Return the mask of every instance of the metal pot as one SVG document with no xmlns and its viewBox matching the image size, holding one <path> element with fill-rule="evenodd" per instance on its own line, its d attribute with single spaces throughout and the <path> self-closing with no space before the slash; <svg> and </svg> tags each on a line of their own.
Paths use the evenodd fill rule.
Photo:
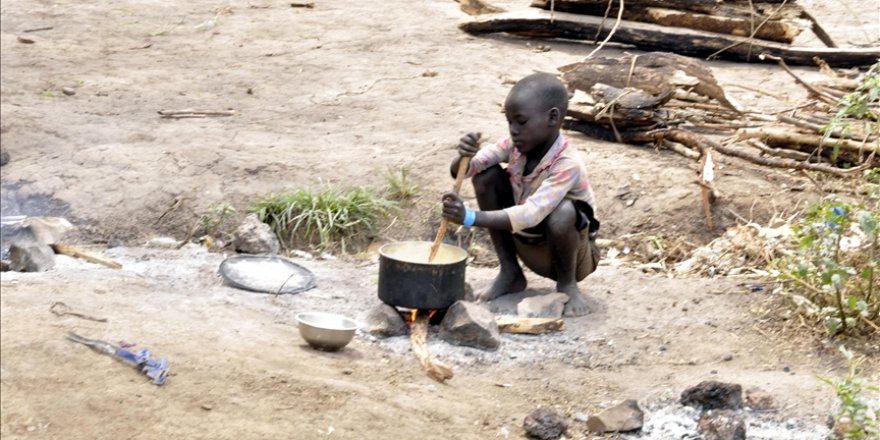
<svg viewBox="0 0 880 440">
<path fill-rule="evenodd" d="M 453 245 L 441 244 L 436 256 L 432 262 L 428 262 L 432 243 L 410 241 L 385 244 L 380 248 L 378 293 L 379 299 L 389 305 L 420 310 L 445 309 L 465 296 L 465 273 L 467 252 Z"/>
</svg>

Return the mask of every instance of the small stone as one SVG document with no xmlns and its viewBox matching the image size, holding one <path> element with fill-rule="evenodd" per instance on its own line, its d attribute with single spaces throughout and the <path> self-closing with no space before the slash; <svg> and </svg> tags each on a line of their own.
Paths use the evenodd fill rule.
<svg viewBox="0 0 880 440">
<path fill-rule="evenodd" d="M 213 409 L 212 405 L 208 404 L 202 404 L 200 408 L 206 411 L 210 411 Z"/>
<path fill-rule="evenodd" d="M 382 303 L 370 310 L 366 318 L 366 331 L 373 336 L 382 337 L 389 337 L 400 336 L 408 334 L 409 330 L 405 322 L 395 307 Z"/>
<path fill-rule="evenodd" d="M 249 214 L 237 228 L 234 233 L 234 244 L 237 251 L 250 254 L 277 254 L 280 249 L 280 242 L 270 226 L 260 221 L 256 214 Z"/>
<path fill-rule="evenodd" d="M 786 367 L 783 367 L 783 372 L 786 372 L 787 373 L 791 371 L 791 370 L 788 366 L 784 366 Z"/>
<path fill-rule="evenodd" d="M 10 160 L 10 154 L 7 152 L 5 148 L 0 147 L 0 166 L 6 165 Z"/>
<path fill-rule="evenodd" d="M 731 361 L 733 359 L 733 355 L 731 354 L 725 354 L 722 359 L 724 361 Z"/>
<path fill-rule="evenodd" d="M 746 440 L 746 427 L 744 421 L 729 410 L 710 410 L 703 413 L 699 420 L 698 429 L 703 440 Z"/>
<path fill-rule="evenodd" d="M 644 414 L 638 405 L 636 400 L 628 399 L 621 403 L 612 407 L 606 409 L 596 415 L 590 416 L 587 421 L 587 426 L 590 431 L 601 434 L 608 432 L 625 432 L 639 429 L 643 426 L 644 418 Z"/>
<path fill-rule="evenodd" d="M 700 406 L 703 410 L 720 409 L 738 409 L 742 407 L 742 387 L 738 384 L 732 384 L 713 381 L 703 381 L 697 385 L 686 390 L 681 395 L 681 404 L 689 406 Z"/>
<path fill-rule="evenodd" d="M 55 265 L 55 254 L 51 247 L 45 244 L 33 241 L 29 243 L 18 242 L 11 245 L 9 250 L 10 262 L 10 269 L 19 272 L 42 272 L 52 269 Z"/>
<path fill-rule="evenodd" d="M 522 300 L 517 304 L 517 315 L 521 317 L 532 318 L 561 318 L 565 305 L 569 299 L 568 295 L 561 293 L 554 293 L 550 294 L 529 297 Z"/>
<path fill-rule="evenodd" d="M 751 388 L 745 392 L 745 404 L 753 410 L 769 410 L 779 408 L 773 396 L 769 393 L 759 388 Z"/>
<path fill-rule="evenodd" d="M 573 420 L 577 422 L 586 423 L 588 420 L 589 416 L 586 414 L 582 412 L 577 412 L 573 414 Z"/>
<path fill-rule="evenodd" d="M 566 432 L 568 425 L 567 421 L 558 413 L 554 410 L 549 408 L 539 408 L 534 410 L 525 417 L 523 424 L 524 429 L 529 436 L 543 440 L 551 440 L 556 439 Z"/>
<path fill-rule="evenodd" d="M 446 315 L 441 323 L 439 335 L 441 339 L 452 344 L 494 350 L 500 346 L 501 341 L 498 326 L 493 314 L 481 306 L 473 303 L 457 301 L 447 310 Z"/>
<path fill-rule="evenodd" d="M 61 91 L 62 91 L 63 94 L 68 96 L 72 96 L 76 94 L 76 90 L 74 88 L 70 87 L 62 87 Z"/>
<path fill-rule="evenodd" d="M 344 368 L 342 371 L 343 374 L 346 375 L 351 375 L 353 374 L 353 370 L 350 368 Z"/>
</svg>

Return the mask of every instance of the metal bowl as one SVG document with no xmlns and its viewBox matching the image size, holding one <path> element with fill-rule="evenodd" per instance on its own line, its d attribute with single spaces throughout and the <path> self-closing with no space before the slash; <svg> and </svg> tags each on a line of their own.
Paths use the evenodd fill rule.
<svg viewBox="0 0 880 440">
<path fill-rule="evenodd" d="M 309 345 L 317 349 L 327 351 L 336 351 L 346 346 L 352 340 L 358 326 L 354 320 L 337 314 L 317 312 L 300 313 L 296 316 L 300 333 Z"/>
</svg>

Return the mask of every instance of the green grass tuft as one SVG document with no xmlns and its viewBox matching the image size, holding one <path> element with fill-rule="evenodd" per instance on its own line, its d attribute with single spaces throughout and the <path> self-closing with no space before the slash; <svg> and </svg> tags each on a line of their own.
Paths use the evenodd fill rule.
<svg viewBox="0 0 880 440">
<path fill-rule="evenodd" d="M 253 210 L 262 221 L 270 225 L 283 244 L 289 249 L 301 245 L 313 246 L 323 250 L 346 250 L 347 245 L 374 232 L 379 221 L 398 208 L 396 202 L 386 199 L 368 188 L 360 187 L 344 190 L 329 187 L 319 191 L 299 189 L 270 194 L 259 200 Z"/>
</svg>

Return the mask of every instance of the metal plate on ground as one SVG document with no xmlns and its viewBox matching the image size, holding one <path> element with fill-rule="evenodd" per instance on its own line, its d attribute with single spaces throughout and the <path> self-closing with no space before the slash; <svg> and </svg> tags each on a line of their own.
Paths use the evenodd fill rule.
<svg viewBox="0 0 880 440">
<path fill-rule="evenodd" d="M 224 260 L 220 265 L 219 272 L 229 286 L 251 291 L 276 294 L 293 294 L 302 292 L 315 287 L 315 278 L 313 273 L 306 268 L 284 258 L 276 256 L 248 255 L 233 255 Z"/>
</svg>

